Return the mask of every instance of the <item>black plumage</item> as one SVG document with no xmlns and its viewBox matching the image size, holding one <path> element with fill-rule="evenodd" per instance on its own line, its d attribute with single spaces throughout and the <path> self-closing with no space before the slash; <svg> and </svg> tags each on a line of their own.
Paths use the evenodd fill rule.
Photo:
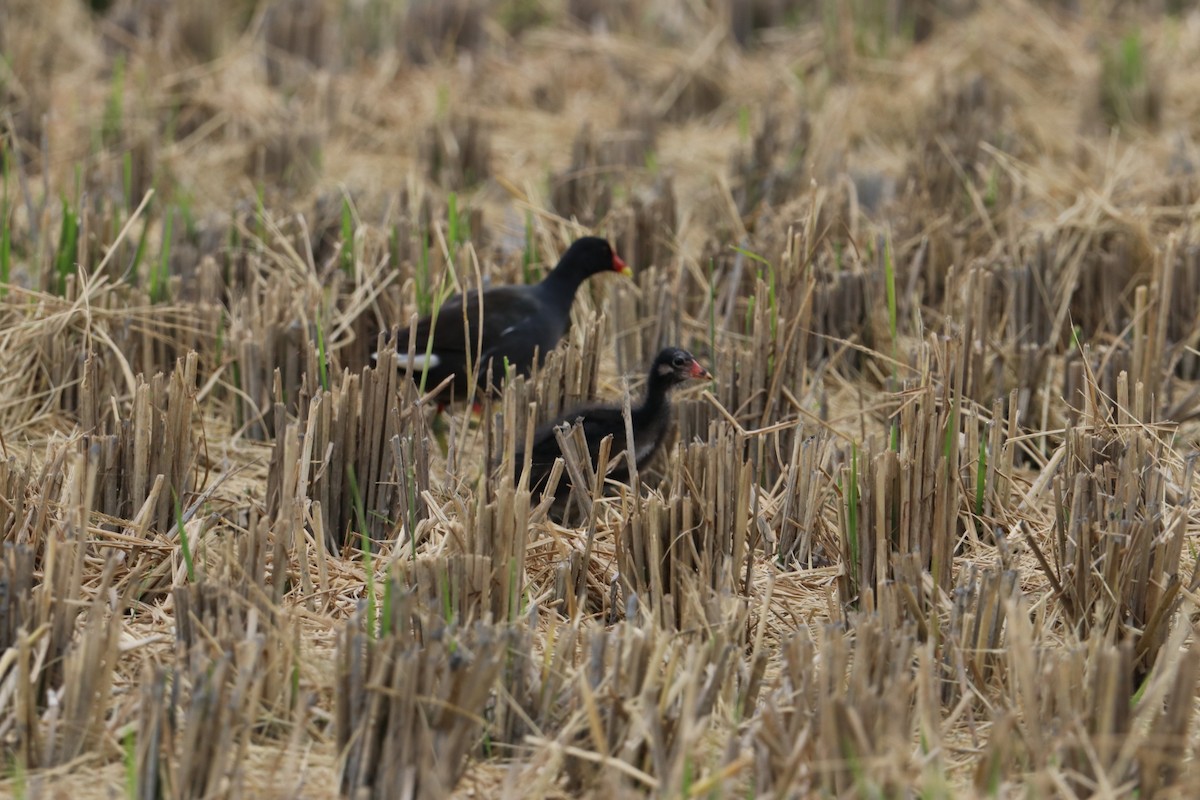
<svg viewBox="0 0 1200 800">
<path fill-rule="evenodd" d="M 627 442 L 622 406 L 598 405 L 573 410 L 539 427 L 534 434 L 530 458 L 530 487 L 535 497 L 540 497 L 556 459 L 562 455 L 554 430 L 560 426 L 580 422 L 594 468 L 596 468 L 601 441 L 608 435 L 614 436 L 610 448 L 608 479 L 626 482 L 630 476 L 625 454 Z M 672 347 L 660 351 L 649 371 L 646 392 L 641 402 L 631 408 L 631 424 L 634 442 L 635 461 L 639 469 L 651 460 L 661 447 L 670 429 L 671 418 L 670 389 L 692 379 L 712 379 L 710 373 L 685 350 Z M 561 502 L 567 498 L 570 488 L 569 476 L 564 472 L 555 493 L 556 499 Z M 518 470 L 524 462 L 524 454 L 520 451 L 516 457 Z"/>
<path fill-rule="evenodd" d="M 539 365 L 565 334 L 570 324 L 570 310 L 577 290 L 586 279 L 601 272 L 614 271 L 627 275 L 632 272 L 604 238 L 584 237 L 573 242 L 551 272 L 538 284 L 499 286 L 456 295 L 441 305 L 435 318 L 432 314 L 419 320 L 413 328 L 398 331 L 393 340 L 398 353 L 398 365 L 420 382 L 422 369 L 426 370 L 425 387 L 430 390 L 450 378 L 448 401 L 465 399 L 476 375 L 482 388 L 490 366 L 494 383 L 504 375 L 505 361 L 518 374 L 528 375 L 536 358 Z M 412 364 L 407 363 L 410 337 L 414 338 L 415 350 Z"/>
</svg>

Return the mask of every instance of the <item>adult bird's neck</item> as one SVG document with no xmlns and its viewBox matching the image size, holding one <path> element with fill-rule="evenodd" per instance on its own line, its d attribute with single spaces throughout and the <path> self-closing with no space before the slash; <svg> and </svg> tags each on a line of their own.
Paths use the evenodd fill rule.
<svg viewBox="0 0 1200 800">
<path fill-rule="evenodd" d="M 567 264 L 559 263 L 539 284 L 541 291 L 549 295 L 564 299 L 573 298 L 585 278 L 578 270 L 569 269 Z"/>
</svg>

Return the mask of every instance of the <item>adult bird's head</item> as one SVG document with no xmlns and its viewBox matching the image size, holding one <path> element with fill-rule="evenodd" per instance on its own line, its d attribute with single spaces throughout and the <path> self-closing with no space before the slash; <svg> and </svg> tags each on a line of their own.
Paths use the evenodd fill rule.
<svg viewBox="0 0 1200 800">
<path fill-rule="evenodd" d="M 581 278 L 611 270 L 628 277 L 632 275 L 632 270 L 618 255 L 606 239 L 589 236 L 576 239 L 563 255 L 559 263 L 560 267 L 567 268 L 577 272 Z"/>
</svg>

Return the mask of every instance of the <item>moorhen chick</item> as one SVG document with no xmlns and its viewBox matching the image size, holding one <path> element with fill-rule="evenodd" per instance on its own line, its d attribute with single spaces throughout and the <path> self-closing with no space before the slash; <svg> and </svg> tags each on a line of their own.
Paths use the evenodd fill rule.
<svg viewBox="0 0 1200 800">
<path fill-rule="evenodd" d="M 596 469 L 601 440 L 611 434 L 608 478 L 625 482 L 629 476 L 628 463 L 624 455 L 627 439 L 621 406 L 602 405 L 573 410 L 538 428 L 534 433 L 530 461 L 529 487 L 535 499 L 541 497 L 543 488 L 561 451 L 554 433 L 556 427 L 580 422 L 594 468 Z M 649 371 L 646 393 L 641 403 L 630 408 L 636 463 L 640 470 L 654 456 L 665 440 L 671 422 L 671 408 L 668 393 L 674 387 L 691 379 L 712 379 L 711 374 L 684 349 L 669 347 L 659 352 Z M 568 473 L 564 471 L 555 493 L 556 505 L 565 501 L 569 494 L 570 484 Z M 519 469 L 525 458 L 522 451 L 516 454 L 515 462 Z"/>
<path fill-rule="evenodd" d="M 420 319 L 412 329 L 399 330 L 393 339 L 398 353 L 398 365 L 419 382 L 422 370 L 426 371 L 425 388 L 432 389 L 451 377 L 449 401 L 466 399 L 472 379 L 485 379 L 490 365 L 495 379 L 502 377 L 506 360 L 517 374 L 529 375 L 536 354 L 540 365 L 569 328 L 571 307 L 578 288 L 590 276 L 612 270 L 627 276 L 633 273 L 604 238 L 588 236 L 573 242 L 550 273 L 536 285 L 501 286 L 455 295 L 440 306 L 435 319 L 433 315 Z M 415 354 L 410 364 L 407 353 L 410 334 L 415 341 Z M 468 373 L 469 360 L 473 374 Z"/>
</svg>

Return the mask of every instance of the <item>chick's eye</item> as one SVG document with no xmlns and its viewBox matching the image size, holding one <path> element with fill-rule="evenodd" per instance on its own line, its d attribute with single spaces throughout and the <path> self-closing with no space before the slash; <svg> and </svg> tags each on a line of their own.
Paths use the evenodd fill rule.
<svg viewBox="0 0 1200 800">
<path fill-rule="evenodd" d="M 675 356 L 673 363 L 675 367 L 681 367 L 686 365 L 687 361 L 684 357 L 680 356 Z"/>
</svg>

